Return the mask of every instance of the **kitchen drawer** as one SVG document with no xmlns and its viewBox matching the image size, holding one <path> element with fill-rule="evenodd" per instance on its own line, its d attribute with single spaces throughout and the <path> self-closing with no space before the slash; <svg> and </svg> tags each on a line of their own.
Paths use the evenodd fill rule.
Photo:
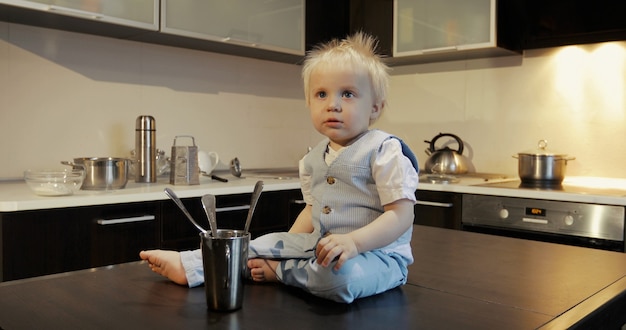
<svg viewBox="0 0 626 330">
<path fill-rule="evenodd" d="M 116 205 L 115 207 L 95 208 L 90 220 L 91 236 L 91 266 L 95 267 L 139 260 L 138 252 L 142 250 L 158 248 L 158 223 L 160 216 L 160 206 L 158 202 L 139 203 Z"/>
<path fill-rule="evenodd" d="M 287 231 L 303 207 L 299 202 L 302 198 L 300 190 L 289 190 L 287 191 L 269 191 L 261 193 L 250 227 L 250 232 L 254 238 L 266 233 L 280 231 Z M 173 202 L 168 200 L 163 202 L 162 212 L 161 239 L 161 248 L 178 250 L 187 249 L 194 249 L 200 247 L 200 240 L 198 231 L 189 221 L 182 212 Z M 216 217 L 218 228 L 243 229 L 249 208 L 251 193 L 216 196 L 216 204 L 217 208 Z M 201 204 L 200 198 L 185 198 L 183 202 L 196 221 L 204 228 L 209 229 L 208 221 Z"/>
<path fill-rule="evenodd" d="M 1 237 L 0 269 L 1 281 L 12 280 L 89 268 L 105 265 L 127 262 L 139 259 L 138 254 L 140 250 L 158 247 L 158 226 L 160 207 L 159 202 L 124 204 L 14 212 L 0 214 L 0 233 Z M 143 216 L 154 216 L 154 220 L 146 221 L 129 221 L 129 219 Z M 97 222 L 108 221 L 101 225 Z"/>
<path fill-rule="evenodd" d="M 415 217 L 414 224 L 461 230 L 461 226 L 462 194 L 447 192 L 420 190 L 416 190 L 416 196 L 418 201 L 414 208 Z"/>
</svg>

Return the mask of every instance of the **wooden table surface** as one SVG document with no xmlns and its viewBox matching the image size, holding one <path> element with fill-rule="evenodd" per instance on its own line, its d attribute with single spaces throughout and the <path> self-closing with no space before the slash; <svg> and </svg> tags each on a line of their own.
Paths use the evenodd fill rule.
<svg viewBox="0 0 626 330">
<path fill-rule="evenodd" d="M 410 268 L 409 284 L 377 296 L 360 299 L 349 305 L 330 302 L 281 285 L 246 284 L 243 307 L 237 311 L 228 313 L 208 312 L 203 287 L 189 289 L 172 283 L 150 271 L 144 261 L 23 280 L 0 283 L 0 329 L 170 329 L 174 328 L 249 329 L 531 329 L 539 328 L 562 329 L 574 325 L 584 328 L 618 328 L 626 322 L 626 254 L 420 226 L 415 226 L 412 246 L 416 261 Z"/>
</svg>

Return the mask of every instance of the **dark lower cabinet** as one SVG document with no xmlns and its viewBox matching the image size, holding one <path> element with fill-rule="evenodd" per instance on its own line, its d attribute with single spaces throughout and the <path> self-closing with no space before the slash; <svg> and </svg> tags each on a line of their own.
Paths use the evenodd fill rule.
<svg viewBox="0 0 626 330">
<path fill-rule="evenodd" d="M 300 190 L 288 190 L 286 191 L 268 191 L 261 194 L 250 225 L 250 230 L 252 238 L 271 232 L 288 230 L 300 211 L 304 206 L 301 202 L 302 196 Z M 178 250 L 195 249 L 200 246 L 200 239 L 198 231 L 172 201 L 164 201 L 162 210 L 161 243 L 162 248 Z M 216 218 L 219 229 L 243 229 L 249 210 L 251 193 L 219 196 L 216 197 Z M 183 199 L 183 202 L 194 218 L 202 227 L 209 229 L 208 219 L 205 214 L 199 197 Z"/>
<path fill-rule="evenodd" d="M 448 192 L 436 191 L 418 190 L 416 192 L 417 202 L 414 208 L 415 217 L 414 224 L 459 230 L 462 228 L 461 217 L 462 194 Z"/>
<path fill-rule="evenodd" d="M 158 234 L 157 230 L 160 214 L 159 202 L 137 203 L 16 212 L 4 213 L 0 214 L 1 253 L 1 280 L 5 281 L 50 274 L 137 260 L 139 249 L 158 248 Z"/>
<path fill-rule="evenodd" d="M 0 282 L 139 260 L 138 251 L 157 248 L 178 250 L 193 249 L 200 247 L 199 233 L 171 200 L 158 201 L 14 212 L 0 213 Z M 302 198 L 299 190 L 263 192 L 257 206 L 250 228 L 253 238 L 269 232 L 287 230 L 304 205 L 299 202 Z M 243 229 L 249 206 L 251 194 L 217 196 L 217 221 L 220 228 Z M 199 198 L 190 198 L 182 200 L 192 215 L 203 227 L 208 228 L 208 222 Z"/>
</svg>

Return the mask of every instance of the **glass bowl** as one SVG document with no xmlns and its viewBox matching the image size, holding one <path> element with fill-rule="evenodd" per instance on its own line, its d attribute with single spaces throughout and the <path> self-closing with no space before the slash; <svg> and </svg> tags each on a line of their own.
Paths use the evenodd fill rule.
<svg viewBox="0 0 626 330">
<path fill-rule="evenodd" d="M 41 196 L 62 196 L 71 195 L 80 188 L 85 177 L 85 172 L 81 169 L 60 169 L 58 170 L 26 170 L 24 173 L 24 178 L 27 184 L 34 193 Z"/>
</svg>

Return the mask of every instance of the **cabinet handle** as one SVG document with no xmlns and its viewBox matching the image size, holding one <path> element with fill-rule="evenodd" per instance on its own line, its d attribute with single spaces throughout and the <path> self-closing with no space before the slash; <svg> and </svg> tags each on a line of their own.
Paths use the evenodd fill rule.
<svg viewBox="0 0 626 330">
<path fill-rule="evenodd" d="M 130 217 L 126 218 L 108 219 L 99 219 L 95 221 L 100 225 L 110 225 L 114 224 L 127 223 L 145 221 L 151 221 L 155 220 L 156 217 L 153 215 L 144 215 L 146 216 Z"/>
<path fill-rule="evenodd" d="M 216 208 L 216 212 L 224 212 L 233 211 L 246 210 L 250 209 L 250 205 L 239 205 L 241 206 L 236 206 L 226 207 Z"/>
<path fill-rule="evenodd" d="M 429 206 L 435 207 L 450 208 L 454 206 L 454 204 L 452 203 L 430 202 L 432 201 L 419 201 L 419 199 L 416 203 L 416 205 Z"/>
<path fill-rule="evenodd" d="M 58 12 L 58 13 L 81 17 L 93 19 L 99 19 L 97 20 L 104 18 L 104 15 L 94 14 L 96 13 L 69 8 L 50 5 L 48 8 L 49 11 L 54 12 Z"/>
<path fill-rule="evenodd" d="M 224 37 L 223 39 L 222 37 L 222 42 L 235 44 L 252 47 L 258 47 L 259 44 L 257 43 L 245 40 L 233 38 L 231 37 Z"/>
<path fill-rule="evenodd" d="M 431 54 L 449 52 L 456 51 L 459 49 L 455 46 L 452 46 L 448 47 L 443 47 L 430 49 L 426 49 L 422 50 L 422 53 L 425 54 Z"/>
</svg>

